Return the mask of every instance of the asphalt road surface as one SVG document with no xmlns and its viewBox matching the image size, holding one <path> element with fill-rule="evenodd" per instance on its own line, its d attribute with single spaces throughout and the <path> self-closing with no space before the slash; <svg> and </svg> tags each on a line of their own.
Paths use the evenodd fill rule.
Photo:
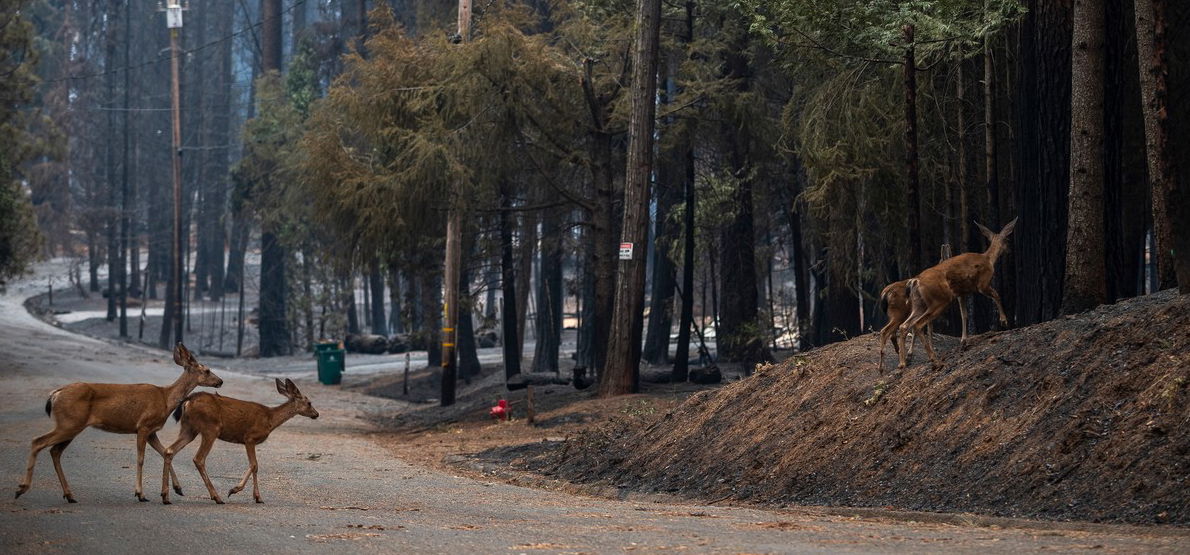
<svg viewBox="0 0 1190 555">
<path fill-rule="evenodd" d="M 172 496 L 173 506 L 159 504 L 161 458 L 149 449 L 145 464 L 145 490 L 150 502 L 138 502 L 133 495 L 135 476 L 134 437 L 87 429 L 65 451 L 63 465 L 79 504 L 65 504 L 47 449 L 39 456 L 31 491 L 14 500 L 15 487 L 22 477 L 31 439 L 53 428 L 43 409 L 48 392 L 73 381 L 169 384 L 180 373 L 167 354 L 76 336 L 33 319 L 20 304 L 34 292 L 28 282 L 17 282 L 0 299 L 0 473 L 11 487 L 0 500 L 0 553 L 86 552 L 91 553 L 247 552 L 548 553 L 765 553 L 1105 551 L 1146 553 L 1190 551 L 1190 537 L 1185 530 L 1002 521 L 990 526 L 977 516 L 943 522 L 926 518 L 846 515 L 846 511 L 808 508 L 780 511 L 591 498 L 454 476 L 407 464 L 378 443 L 375 431 L 361 415 L 371 410 L 400 410 L 393 402 L 350 394 L 302 380 L 302 388 L 322 414 L 318 421 L 297 417 L 277 430 L 257 451 L 263 504 L 254 504 L 249 490 L 218 506 L 208 498 L 191 461 L 199 442 L 192 443 L 174 462 L 187 496 Z M 221 493 L 236 483 L 248 465 L 241 446 L 217 442 L 206 466 Z M 220 394 L 277 404 L 281 401 L 270 380 L 219 370 L 226 383 Z M 169 445 L 178 431 L 172 418 L 159 435 Z"/>
</svg>

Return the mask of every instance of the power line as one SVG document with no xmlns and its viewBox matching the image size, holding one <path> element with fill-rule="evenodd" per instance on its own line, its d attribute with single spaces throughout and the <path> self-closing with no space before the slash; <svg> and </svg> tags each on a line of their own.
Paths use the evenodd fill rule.
<svg viewBox="0 0 1190 555">
<path fill-rule="evenodd" d="M 163 57 L 159 54 L 157 58 L 146 62 L 87 74 L 68 76 L 44 80 L 43 83 L 55 83 L 66 81 L 84 80 L 124 71 L 130 71 L 171 60 L 168 56 Z M 236 38 L 250 32 L 255 35 L 255 29 L 266 21 L 263 19 L 259 22 L 253 23 L 242 29 L 226 36 L 216 39 L 191 49 L 182 51 L 181 55 L 189 55 Z M 282 11 L 278 17 L 282 17 L 297 8 L 304 5 L 307 0 L 297 0 L 291 5 Z"/>
</svg>

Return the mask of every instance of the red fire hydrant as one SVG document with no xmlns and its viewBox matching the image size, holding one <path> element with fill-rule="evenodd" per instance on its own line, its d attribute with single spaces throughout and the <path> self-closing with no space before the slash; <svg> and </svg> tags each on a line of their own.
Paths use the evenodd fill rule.
<svg viewBox="0 0 1190 555">
<path fill-rule="evenodd" d="M 491 407 L 490 412 L 492 418 L 502 422 L 508 418 L 507 401 L 503 399 L 498 401 L 496 406 Z"/>
</svg>

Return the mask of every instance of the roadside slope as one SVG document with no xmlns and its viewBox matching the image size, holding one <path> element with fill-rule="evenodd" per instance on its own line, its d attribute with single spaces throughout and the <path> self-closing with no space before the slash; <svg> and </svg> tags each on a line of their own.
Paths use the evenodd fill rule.
<svg viewBox="0 0 1190 555">
<path fill-rule="evenodd" d="M 862 506 L 935 511 L 967 511 L 1006 516 L 1190 525 L 1190 392 L 1190 297 L 1167 293 L 1134 299 L 1041 325 L 975 337 L 966 352 L 957 352 L 957 341 L 941 337 L 935 342 L 946 361 L 943 370 L 932 369 L 919 349 L 916 363 L 900 373 L 877 375 L 875 334 L 809 352 L 718 390 L 697 394 L 673 411 L 653 418 L 626 419 L 587 433 L 536 456 L 517 454 L 521 465 L 573 481 L 602 483 L 638 491 L 675 493 L 702 499 L 736 499 L 756 502 Z"/>
</svg>

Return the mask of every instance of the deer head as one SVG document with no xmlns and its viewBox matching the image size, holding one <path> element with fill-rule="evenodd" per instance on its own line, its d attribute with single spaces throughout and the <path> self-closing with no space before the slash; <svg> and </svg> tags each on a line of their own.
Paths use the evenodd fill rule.
<svg viewBox="0 0 1190 555">
<path fill-rule="evenodd" d="M 219 388 L 223 384 L 223 380 L 212 372 L 209 367 L 197 361 L 193 354 L 179 341 L 175 346 L 173 357 L 175 363 L 183 368 L 187 376 L 197 381 L 197 385 Z"/>
<path fill-rule="evenodd" d="M 313 419 L 317 419 L 319 415 L 310 402 L 298 389 L 294 382 L 287 378 L 283 381 L 279 379 L 275 379 L 277 391 L 281 394 L 286 397 L 293 403 L 296 413 Z"/>
<path fill-rule="evenodd" d="M 988 248 L 986 252 L 993 259 L 997 258 L 1006 246 L 1008 237 L 1011 235 L 1019 218 L 1015 218 L 1004 226 L 999 233 L 994 233 L 978 222 L 974 222 L 980 231 L 989 242 Z"/>
</svg>

